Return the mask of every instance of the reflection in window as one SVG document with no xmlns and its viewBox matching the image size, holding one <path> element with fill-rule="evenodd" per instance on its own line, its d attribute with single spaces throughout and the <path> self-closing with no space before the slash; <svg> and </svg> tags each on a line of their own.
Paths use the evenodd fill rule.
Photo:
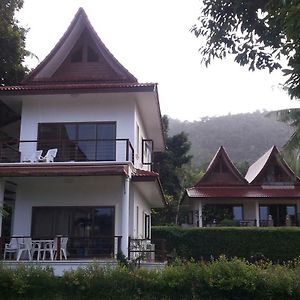
<svg viewBox="0 0 300 300">
<path fill-rule="evenodd" d="M 234 220 L 243 220 L 243 211 L 242 206 L 233 206 L 233 214 Z"/>
<path fill-rule="evenodd" d="M 260 219 L 263 220 L 268 220 L 269 211 L 268 210 L 268 206 L 260 206 Z"/>
<path fill-rule="evenodd" d="M 116 122 L 108 122 L 100 123 L 49 123 L 39 124 L 38 133 L 38 149 L 47 150 L 51 148 L 58 148 L 57 161 L 75 160 L 76 161 L 114 161 L 116 158 Z"/>
</svg>

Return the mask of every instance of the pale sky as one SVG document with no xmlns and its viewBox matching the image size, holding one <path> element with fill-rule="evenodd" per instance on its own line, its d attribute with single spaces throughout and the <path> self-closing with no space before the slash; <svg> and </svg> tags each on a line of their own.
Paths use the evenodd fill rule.
<svg viewBox="0 0 300 300">
<path fill-rule="evenodd" d="M 181 120 L 198 120 L 202 117 L 248 112 L 265 109 L 272 110 L 295 107 L 300 107 L 300 101 L 291 101 L 286 93 L 277 86 L 285 81 L 280 72 L 270 74 L 266 71 L 249 72 L 247 68 L 241 67 L 230 60 L 214 61 L 208 69 L 200 63 L 201 57 L 198 51 L 201 42 L 190 31 L 191 26 L 196 23 L 200 7 L 200 0 L 25 0 L 23 9 L 19 13 L 17 17 L 22 25 L 30 28 L 27 37 L 27 49 L 35 54 L 42 60 L 49 53 L 68 27 L 79 7 L 83 7 L 86 12 L 91 23 L 101 39 L 113 55 L 141 82 L 158 82 L 161 109 L 162 113 Z M 37 60 L 26 61 L 31 68 L 37 65 Z"/>
</svg>

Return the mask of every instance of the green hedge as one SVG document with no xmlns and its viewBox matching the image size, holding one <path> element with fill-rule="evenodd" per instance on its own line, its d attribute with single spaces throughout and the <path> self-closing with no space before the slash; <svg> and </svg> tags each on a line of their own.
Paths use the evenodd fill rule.
<svg viewBox="0 0 300 300">
<path fill-rule="evenodd" d="M 258 228 L 254 227 L 242 228 L 225 227 L 203 228 L 189 228 L 189 229 L 173 226 L 152 227 L 152 238 L 166 239 L 166 245 L 168 253 L 176 253 L 179 257 L 188 259 L 193 258 L 197 260 L 203 259 L 208 260 L 212 257 L 216 258 L 222 255 L 229 257 L 238 257 L 250 260 L 263 256 L 275 262 L 280 261 L 288 261 L 300 256 L 300 228 L 295 227 L 279 228 Z"/>
<path fill-rule="evenodd" d="M 131 271 L 120 267 L 113 269 L 102 268 L 96 265 L 92 265 L 88 268 L 67 272 L 61 277 L 55 277 L 51 271 L 31 268 L 20 268 L 16 270 L 10 270 L 3 267 L 0 268 L 0 298 L 8 300 L 21 299 L 46 299 L 65 300 L 120 299 L 124 300 L 145 299 L 184 299 L 221 300 L 249 299 L 258 300 L 300 299 L 300 261 L 289 265 L 276 265 L 271 263 L 253 264 L 236 258 L 231 260 L 221 257 L 220 259 L 206 263 L 187 262 L 165 267 L 164 269 L 148 271 L 143 269 L 138 269 Z"/>
</svg>

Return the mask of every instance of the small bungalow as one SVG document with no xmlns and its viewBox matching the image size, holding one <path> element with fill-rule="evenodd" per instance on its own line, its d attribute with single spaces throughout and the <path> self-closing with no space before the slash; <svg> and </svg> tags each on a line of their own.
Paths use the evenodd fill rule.
<svg viewBox="0 0 300 300">
<path fill-rule="evenodd" d="M 286 226 L 297 225 L 298 217 L 300 210 L 300 181 L 282 157 L 276 145 L 270 149 L 249 167 L 247 174 L 244 178 L 234 165 L 223 147 L 221 146 L 207 168 L 206 172 L 199 182 L 190 188 L 186 189 L 183 199 L 189 210 L 188 219 L 189 224 L 196 227 L 206 227 L 220 225 L 245 226 Z"/>
</svg>

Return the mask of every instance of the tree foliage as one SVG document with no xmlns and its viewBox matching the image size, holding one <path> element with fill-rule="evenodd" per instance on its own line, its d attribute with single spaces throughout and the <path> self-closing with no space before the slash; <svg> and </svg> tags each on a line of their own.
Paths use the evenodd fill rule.
<svg viewBox="0 0 300 300">
<path fill-rule="evenodd" d="M 15 17 L 15 13 L 21 9 L 23 5 L 23 0 L 1 0 L 0 3 L 0 85 L 11 85 L 19 83 L 23 78 L 27 70 L 27 68 L 22 65 L 24 59 L 29 53 L 25 49 L 25 41 L 26 29 L 19 25 L 19 24 Z"/>
<path fill-rule="evenodd" d="M 299 165 L 300 161 L 300 109 L 295 108 L 293 109 L 286 109 L 273 112 L 268 114 L 270 116 L 275 115 L 279 121 L 283 122 L 289 125 L 292 130 L 292 133 L 290 137 L 283 147 L 283 153 L 285 159 L 299 177 L 300 173 L 300 169 Z"/>
<path fill-rule="evenodd" d="M 192 32 L 198 37 L 204 37 L 206 41 L 204 45 L 200 48 L 201 57 L 207 66 L 215 58 L 223 59 L 228 54 L 233 54 L 236 62 L 242 66 L 247 65 L 250 70 L 263 69 L 267 69 L 271 72 L 282 67 L 279 59 L 284 58 L 287 62 L 289 68 L 282 70 L 288 78 L 285 84 L 291 98 L 300 98 L 300 1 L 289 0 L 204 0 L 199 19 L 199 23 L 192 27 Z"/>
<path fill-rule="evenodd" d="M 160 177 L 164 191 L 167 195 L 171 195 L 176 197 L 182 190 L 182 182 L 181 177 L 182 167 L 186 164 L 190 162 L 192 156 L 188 154 L 191 145 L 185 132 L 181 132 L 170 137 L 168 134 L 169 126 L 169 120 L 167 116 L 163 116 L 162 121 L 166 144 L 166 151 L 161 153 L 157 153 L 154 158 L 154 170 L 160 174 Z"/>
<path fill-rule="evenodd" d="M 153 211 L 153 223 L 157 225 L 160 224 L 164 224 L 177 223 L 180 199 L 181 194 L 191 178 L 194 178 L 193 169 L 186 166 L 190 163 L 192 156 L 188 154 L 191 146 L 191 145 L 185 132 L 181 132 L 170 137 L 168 133 L 169 127 L 169 120 L 167 116 L 163 116 L 162 121 L 167 151 L 160 153 L 156 153 L 154 157 L 154 170 L 160 174 L 160 178 L 167 201 L 167 206 L 163 209 L 157 209 Z"/>
<path fill-rule="evenodd" d="M 244 173 L 247 166 L 241 166 L 243 161 L 247 161 L 251 164 L 261 156 L 266 151 L 275 144 L 280 148 L 286 143 L 292 131 L 287 124 L 277 121 L 275 117 L 265 117 L 266 112 L 249 113 L 206 118 L 201 120 L 192 122 L 186 121 L 183 122 L 175 119 L 169 119 L 170 128 L 168 134 L 173 135 L 183 131 L 187 133 L 192 142 L 190 152 L 193 157 L 191 162 L 193 167 L 199 168 L 205 171 L 211 159 L 221 145 L 224 146 L 233 162 L 236 163 L 240 171 Z"/>
</svg>

